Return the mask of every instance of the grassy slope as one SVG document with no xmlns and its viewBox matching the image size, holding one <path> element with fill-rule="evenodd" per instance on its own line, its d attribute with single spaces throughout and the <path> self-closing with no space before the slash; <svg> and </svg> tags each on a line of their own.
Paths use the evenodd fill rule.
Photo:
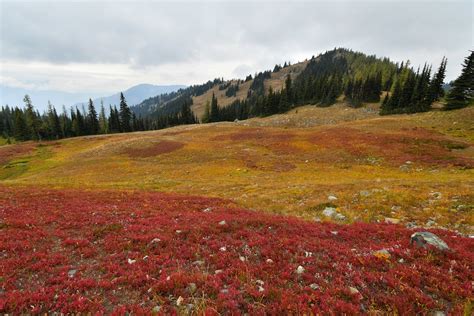
<svg viewBox="0 0 474 316">
<path fill-rule="evenodd" d="M 200 126 L 185 126 L 158 131 L 105 136 L 84 137 L 47 143 L 40 147 L 30 143 L 0 147 L 0 179 L 6 185 L 42 185 L 52 187 L 87 187 L 144 189 L 228 198 L 247 208 L 300 216 L 310 219 L 317 217 L 326 220 L 321 214 L 330 194 L 339 198 L 331 203 L 350 221 L 359 220 L 370 222 L 383 221 L 385 217 L 397 218 L 404 222 L 413 221 L 424 226 L 430 219 L 438 225 L 470 233 L 474 232 L 473 197 L 474 131 L 470 124 L 474 115 L 474 108 L 450 112 L 439 112 L 383 117 L 376 116 L 370 107 L 354 110 L 338 105 L 330 109 L 307 107 L 299 109 L 297 114 L 287 114 L 237 123 L 219 123 Z"/>
<path fill-rule="evenodd" d="M 219 90 L 219 84 L 210 89 L 205 93 L 199 96 L 193 98 L 193 103 L 192 110 L 200 119 L 205 111 L 205 106 L 206 102 L 211 100 L 213 92 L 214 93 L 218 101 L 219 106 L 224 107 L 230 104 L 238 99 L 243 100 L 247 99 L 247 94 L 253 80 L 250 80 L 239 85 L 239 89 L 237 92 L 235 97 L 228 97 L 225 95 L 226 89 L 222 90 Z M 271 78 L 264 82 L 266 92 L 271 87 L 276 91 L 281 90 L 288 74 L 290 74 L 293 79 L 306 67 L 307 61 L 304 61 L 281 69 L 280 71 L 271 74 Z M 236 84 L 237 80 L 232 80 L 232 84 Z"/>
</svg>

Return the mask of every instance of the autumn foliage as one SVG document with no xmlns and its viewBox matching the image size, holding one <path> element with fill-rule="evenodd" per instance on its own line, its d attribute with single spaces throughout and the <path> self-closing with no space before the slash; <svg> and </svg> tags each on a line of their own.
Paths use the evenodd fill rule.
<svg viewBox="0 0 474 316">
<path fill-rule="evenodd" d="M 448 244 L 452 251 L 442 252 L 435 249 L 419 249 L 409 243 L 413 231 L 397 225 L 357 223 L 343 226 L 330 223 L 315 223 L 236 208 L 225 200 L 142 192 L 59 190 L 0 187 L 0 313 L 90 312 L 151 314 L 155 312 L 169 314 L 183 313 L 274 314 L 308 314 L 312 313 L 353 314 L 379 312 L 414 314 L 440 310 L 453 314 L 461 314 L 470 308 L 473 299 L 474 259 L 474 240 L 443 230 L 432 230 Z M 390 255 L 377 255 L 384 248 Z"/>
</svg>

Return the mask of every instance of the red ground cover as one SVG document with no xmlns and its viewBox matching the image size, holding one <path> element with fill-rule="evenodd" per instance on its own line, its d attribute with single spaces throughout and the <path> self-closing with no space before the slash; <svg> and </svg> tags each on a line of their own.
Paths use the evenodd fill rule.
<svg viewBox="0 0 474 316">
<path fill-rule="evenodd" d="M 141 192 L 54 190 L 0 187 L 0 313 L 91 312 L 148 314 L 154 310 L 168 314 L 191 312 L 242 314 L 307 314 L 312 313 L 355 314 L 377 311 L 405 314 L 428 314 L 436 309 L 458 315 L 473 298 L 474 260 L 474 240 L 458 236 L 450 231 L 434 230 L 453 250 L 443 253 L 434 249 L 417 249 L 408 242 L 413 231 L 396 225 L 380 224 L 358 224 L 339 226 L 334 224 L 305 222 L 294 218 L 282 217 L 239 209 L 222 200 Z M 373 252 L 385 248 L 392 256 L 375 256 Z"/>
<path fill-rule="evenodd" d="M 135 157 L 144 158 L 157 156 L 163 154 L 172 152 L 182 148 L 184 144 L 179 142 L 163 140 L 158 143 L 152 145 L 148 147 L 134 148 L 127 148 L 124 152 L 131 157 Z"/>
</svg>

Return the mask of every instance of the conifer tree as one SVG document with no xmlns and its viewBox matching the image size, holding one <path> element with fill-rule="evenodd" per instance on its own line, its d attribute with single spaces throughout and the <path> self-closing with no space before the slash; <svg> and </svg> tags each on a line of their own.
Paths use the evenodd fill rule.
<svg viewBox="0 0 474 316">
<path fill-rule="evenodd" d="M 93 102 L 90 98 L 89 100 L 88 111 L 86 123 L 87 123 L 87 130 L 88 134 L 93 135 L 94 135 L 98 134 L 99 130 L 99 123 L 96 110 L 95 109 Z"/>
<path fill-rule="evenodd" d="M 120 98 L 120 128 L 122 132 L 130 132 L 131 130 L 131 119 L 132 115 L 130 109 L 127 104 L 124 96 L 122 92 L 121 91 Z"/>
<path fill-rule="evenodd" d="M 30 135 L 29 138 L 36 140 L 40 139 L 39 128 L 39 121 L 36 113 L 32 104 L 30 96 L 26 94 L 23 100 L 25 104 L 26 109 L 25 110 L 26 114 L 25 121 L 26 119 L 27 130 Z"/>
<path fill-rule="evenodd" d="M 460 75 L 454 82 L 451 89 L 448 94 L 446 98 L 447 103 L 445 107 L 446 110 L 450 110 L 462 108 L 467 106 L 471 104 L 474 100 L 474 51 L 471 51 L 471 54 L 465 58 L 462 71 Z"/>
<path fill-rule="evenodd" d="M 217 98 L 215 97 L 214 93 L 213 93 L 211 101 L 211 107 L 210 111 L 209 122 L 215 122 L 219 121 L 219 111 Z"/>
<path fill-rule="evenodd" d="M 31 137 L 30 131 L 27 125 L 27 123 L 25 117 L 23 113 L 20 109 L 16 108 L 14 111 L 14 131 L 13 135 L 16 140 L 20 141 L 24 141 L 30 139 Z"/>
<path fill-rule="evenodd" d="M 444 91 L 443 90 L 443 85 L 444 81 L 447 62 L 447 60 L 444 56 L 438 70 L 434 75 L 429 88 L 428 103 L 432 103 L 439 100 L 439 98 L 443 96 Z"/>
<path fill-rule="evenodd" d="M 108 123 L 107 118 L 105 113 L 105 109 L 103 104 L 103 100 L 101 100 L 101 107 L 99 115 L 99 133 L 102 134 L 108 134 Z"/>
<path fill-rule="evenodd" d="M 205 106 L 204 115 L 203 113 L 202 120 L 201 118 L 202 123 L 208 123 L 210 119 L 210 104 L 209 100 L 207 100 Z"/>
</svg>

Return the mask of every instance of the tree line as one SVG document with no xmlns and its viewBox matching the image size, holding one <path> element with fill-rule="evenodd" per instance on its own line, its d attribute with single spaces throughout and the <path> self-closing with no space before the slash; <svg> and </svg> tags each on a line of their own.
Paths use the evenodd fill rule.
<svg viewBox="0 0 474 316">
<path fill-rule="evenodd" d="M 59 114 L 54 106 L 49 102 L 47 111 L 41 115 L 34 107 L 31 98 L 27 95 L 23 98 L 25 108 L 4 106 L 0 108 L 0 136 L 9 140 L 12 138 L 18 141 L 36 140 L 34 141 L 51 140 L 78 136 L 121 133 L 158 129 L 181 124 L 194 124 L 199 122 L 190 109 L 190 104 L 184 103 L 180 111 L 176 113 L 161 116 L 155 119 L 148 117 L 137 117 L 128 105 L 122 92 L 121 94 L 119 107 L 110 105 L 107 113 L 102 103 L 98 113 L 93 102 L 90 98 L 87 108 L 81 110 L 77 107 L 71 107 L 68 112 L 63 105 L 63 111 Z"/>
</svg>

